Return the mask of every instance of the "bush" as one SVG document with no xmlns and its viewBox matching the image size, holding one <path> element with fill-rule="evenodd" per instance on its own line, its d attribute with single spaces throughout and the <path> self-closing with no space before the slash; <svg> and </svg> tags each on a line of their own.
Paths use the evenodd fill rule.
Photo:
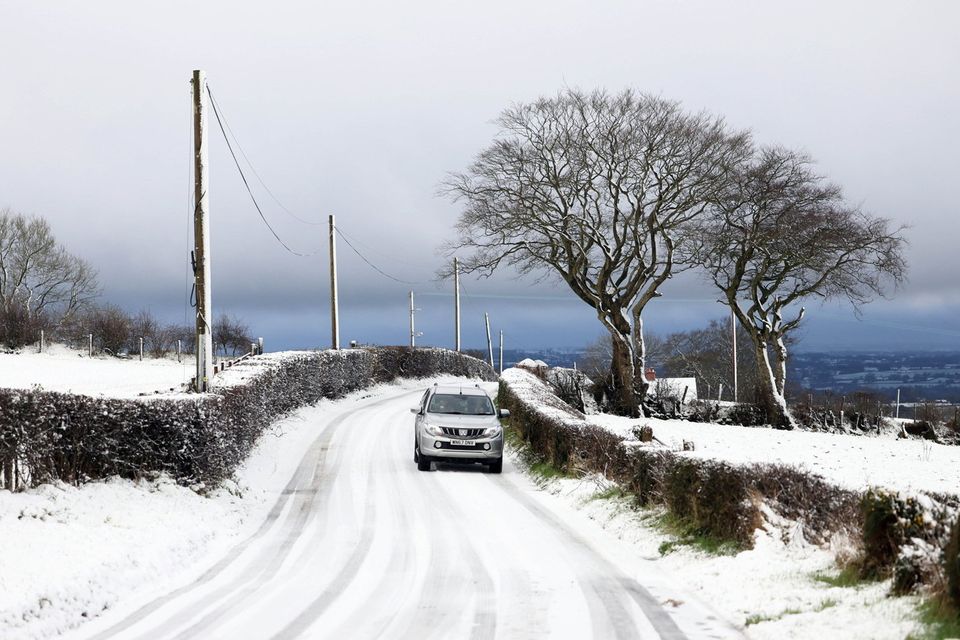
<svg viewBox="0 0 960 640">
<path fill-rule="evenodd" d="M 0 458 L 7 488 L 59 480 L 74 483 L 115 475 L 133 478 L 165 471 L 182 483 L 216 483 L 228 477 L 247 455 L 268 425 L 288 412 L 324 398 L 335 398 L 377 382 L 388 381 L 405 374 L 395 367 L 401 359 L 408 369 L 423 375 L 452 374 L 495 378 L 489 366 L 468 357 L 437 349 L 415 350 L 366 349 L 299 353 L 273 361 L 270 366 L 255 370 L 246 383 L 183 399 L 124 400 L 47 392 L 0 389 Z M 255 359 L 237 366 L 259 367 Z"/>
<path fill-rule="evenodd" d="M 604 429 L 587 424 L 580 413 L 568 408 L 532 376 L 522 378 L 524 386 L 511 384 L 512 377 L 500 380 L 499 403 L 511 411 L 511 422 L 534 453 L 547 462 L 568 473 L 572 471 L 600 473 L 632 492 L 640 505 L 660 504 L 666 507 L 669 513 L 699 533 L 734 542 L 740 547 L 751 547 L 755 529 L 762 524 L 761 503 L 765 502 L 784 516 L 802 523 L 806 537 L 816 542 L 826 541 L 833 532 L 857 528 L 859 514 L 856 495 L 829 485 L 818 478 L 789 467 L 770 465 L 735 465 L 685 456 L 676 452 L 625 445 L 623 438 Z"/>
<path fill-rule="evenodd" d="M 49 329 L 49 323 L 44 313 L 28 313 L 26 309 L 17 303 L 10 306 L 0 305 L 0 345 L 10 349 L 19 349 L 27 345 L 39 342 L 41 330 Z"/>
<path fill-rule="evenodd" d="M 953 524 L 950 540 L 945 552 L 945 571 L 947 579 L 947 595 L 955 609 L 960 613 L 960 516 L 958 516 Z"/>
</svg>

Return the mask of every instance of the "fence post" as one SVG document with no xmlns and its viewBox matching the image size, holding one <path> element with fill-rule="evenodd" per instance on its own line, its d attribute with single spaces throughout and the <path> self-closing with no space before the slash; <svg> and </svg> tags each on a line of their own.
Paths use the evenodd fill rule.
<svg viewBox="0 0 960 640">
<path fill-rule="evenodd" d="M 181 341 L 179 338 L 177 341 L 177 361 L 181 363 Z"/>
<path fill-rule="evenodd" d="M 42 329 L 41 328 L 40 333 L 39 352 L 43 354 L 44 346 L 44 330 Z"/>
<path fill-rule="evenodd" d="M 90 357 L 94 356 L 93 355 L 93 336 L 91 332 L 89 335 L 88 333 L 88 352 Z"/>
<path fill-rule="evenodd" d="M 139 360 L 142 361 L 143 359 L 143 348 L 144 340 L 141 336 L 141 338 L 139 338 Z"/>
</svg>

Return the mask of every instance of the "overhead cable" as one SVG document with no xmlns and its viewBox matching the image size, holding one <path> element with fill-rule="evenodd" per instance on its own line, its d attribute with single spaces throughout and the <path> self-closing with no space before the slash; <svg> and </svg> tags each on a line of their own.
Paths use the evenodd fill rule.
<svg viewBox="0 0 960 640">
<path fill-rule="evenodd" d="M 305 253 L 295 250 L 283 241 L 265 217 L 261 208 L 254 195 L 247 179 L 243 171 L 226 131 L 210 87 L 207 84 L 207 92 L 210 97 L 216 119 L 229 151 L 246 189 L 261 219 L 277 241 L 285 250 L 294 255 L 301 257 L 309 257 L 317 255 L 320 251 Z"/>
</svg>

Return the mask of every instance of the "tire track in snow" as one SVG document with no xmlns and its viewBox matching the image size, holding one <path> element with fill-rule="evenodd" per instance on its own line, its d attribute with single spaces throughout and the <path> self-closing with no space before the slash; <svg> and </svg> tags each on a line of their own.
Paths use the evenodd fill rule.
<svg viewBox="0 0 960 640">
<path fill-rule="evenodd" d="M 201 589 L 212 583 L 234 565 L 253 544 L 266 537 L 278 526 L 283 528 L 286 521 L 281 521 L 281 517 L 293 503 L 291 510 L 296 509 L 300 515 L 295 521 L 302 524 L 311 510 L 310 506 L 322 489 L 327 495 L 333 483 L 323 483 L 324 475 L 323 471 L 331 441 L 341 425 L 356 414 L 390 402 L 411 393 L 405 391 L 343 413 L 330 421 L 312 443 L 298 465 L 292 477 L 270 510 L 261 526 L 250 536 L 235 546 L 215 564 L 194 581 L 148 603 L 121 621 L 107 629 L 92 636 L 89 640 L 106 640 L 117 637 L 171 603 L 190 593 Z M 208 606 L 221 599 L 233 589 L 229 587 L 222 587 L 198 601 L 192 601 L 188 607 L 195 612 L 197 605 Z M 284 545 L 287 551 L 302 532 L 302 528 L 289 525 L 286 539 L 290 544 Z M 139 636 L 151 640 L 165 633 L 161 625 L 153 628 L 149 634 Z M 177 612 L 164 621 L 168 633 L 170 624 L 182 623 L 182 618 Z"/>
</svg>

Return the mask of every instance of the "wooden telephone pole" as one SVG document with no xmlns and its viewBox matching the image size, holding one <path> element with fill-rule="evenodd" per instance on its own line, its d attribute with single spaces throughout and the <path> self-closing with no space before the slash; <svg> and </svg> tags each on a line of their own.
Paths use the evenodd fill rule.
<svg viewBox="0 0 960 640">
<path fill-rule="evenodd" d="M 504 361 L 503 357 L 504 351 L 504 335 L 503 330 L 499 330 L 499 373 L 502 375 L 504 367 Z"/>
<path fill-rule="evenodd" d="M 196 368 L 195 389 L 198 393 L 208 391 L 212 382 L 213 368 L 212 327 L 210 320 L 212 306 L 211 291 L 209 224 L 209 209 L 207 172 L 208 156 L 207 131 L 207 113 L 208 103 L 205 72 L 196 69 L 193 73 L 194 143 L 195 206 L 194 217 L 194 266 L 196 301 Z"/>
<path fill-rule="evenodd" d="M 409 293 L 409 318 L 410 340 L 410 347 L 415 349 L 416 343 L 416 337 L 417 335 L 415 327 L 415 314 L 416 310 L 414 300 L 414 293 L 411 289 Z"/>
<path fill-rule="evenodd" d="M 490 327 L 489 314 L 485 313 L 484 315 L 485 321 L 486 336 L 487 340 L 489 362 L 491 369 L 495 369 L 492 340 Z"/>
<path fill-rule="evenodd" d="M 459 272 L 459 262 L 457 258 L 454 258 L 454 303 L 455 307 L 454 311 L 455 321 L 455 351 L 459 352 L 461 349 L 461 333 L 460 329 L 461 325 L 460 314 L 460 295 Z"/>
<path fill-rule="evenodd" d="M 335 215 L 329 215 L 330 275 L 331 305 L 331 347 L 336 350 L 340 350 L 339 317 L 338 296 L 337 273 L 335 232 L 336 234 Z"/>
<path fill-rule="evenodd" d="M 738 402 L 738 359 L 737 336 L 737 323 L 734 311 L 731 308 L 731 322 L 732 340 L 733 362 L 733 398 L 734 402 Z"/>
</svg>

